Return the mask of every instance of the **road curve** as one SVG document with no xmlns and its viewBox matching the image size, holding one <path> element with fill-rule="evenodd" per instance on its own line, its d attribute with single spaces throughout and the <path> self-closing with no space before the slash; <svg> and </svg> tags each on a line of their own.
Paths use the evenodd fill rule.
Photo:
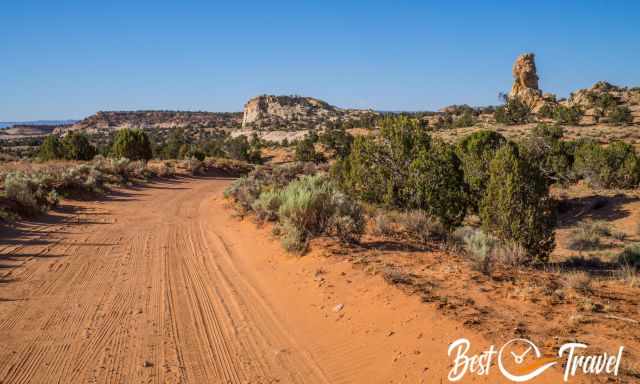
<svg viewBox="0 0 640 384">
<path fill-rule="evenodd" d="M 97 202 L 64 201 L 61 207 L 41 220 L 22 223 L 14 230 L 3 229 L 0 238 L 0 383 L 341 383 L 444 383 L 451 363 L 446 351 L 449 343 L 460 337 L 469 338 L 477 350 L 491 344 L 413 297 L 409 297 L 338 257 L 324 257 L 316 250 L 304 258 L 288 257 L 265 229 L 258 229 L 248 220 L 237 220 L 226 207 L 221 193 L 231 180 L 204 177 L 156 181 L 144 187 L 120 190 Z M 506 382 L 494 372 L 488 377 L 469 377 L 469 382 Z"/>
</svg>

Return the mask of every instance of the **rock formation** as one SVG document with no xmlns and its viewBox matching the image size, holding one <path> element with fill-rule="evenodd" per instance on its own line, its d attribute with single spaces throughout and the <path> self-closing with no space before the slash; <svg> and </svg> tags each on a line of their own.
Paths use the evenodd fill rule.
<svg viewBox="0 0 640 384">
<path fill-rule="evenodd" d="M 640 87 L 629 88 L 616 86 L 606 82 L 602 81 L 596 83 L 590 88 L 578 90 L 572 93 L 568 99 L 561 103 L 567 106 L 578 106 L 584 113 L 581 124 L 595 124 L 599 122 L 603 123 L 607 121 L 614 110 L 619 108 L 628 109 L 630 115 L 630 119 L 629 123 L 640 124 Z"/>
<path fill-rule="evenodd" d="M 311 97 L 262 95 L 250 99 L 244 106 L 243 128 L 253 128 L 267 130 L 292 130 L 317 129 L 324 128 L 329 122 L 344 121 L 355 121 L 366 116 L 377 115 L 374 111 L 362 110 L 340 109 L 325 102 Z"/>
<path fill-rule="evenodd" d="M 266 120 L 282 120 L 286 121 L 291 120 L 310 119 L 314 117 L 333 117 L 337 116 L 337 108 L 334 107 L 323 101 L 309 97 L 261 95 L 251 99 L 245 104 L 244 108 L 243 127 Z"/>
<path fill-rule="evenodd" d="M 512 72 L 515 79 L 508 97 L 516 98 L 531 107 L 534 112 L 541 108 L 545 101 L 542 92 L 539 88 L 537 71 L 535 63 L 535 55 L 532 53 L 526 53 L 519 56 L 514 63 Z"/>
<path fill-rule="evenodd" d="M 99 131 L 110 131 L 123 128 L 162 129 L 195 127 L 200 128 L 236 128 L 240 126 L 242 114 L 238 112 L 203 112 L 181 111 L 101 111 L 68 127 L 62 127 L 53 132 L 57 134 L 63 134 L 67 131 L 72 130 L 80 130 L 90 133 L 96 133 Z"/>
</svg>

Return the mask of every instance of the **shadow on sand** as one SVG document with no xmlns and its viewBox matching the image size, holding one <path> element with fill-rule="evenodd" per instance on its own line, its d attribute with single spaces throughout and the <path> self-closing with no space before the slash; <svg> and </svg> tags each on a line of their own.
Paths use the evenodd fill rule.
<svg viewBox="0 0 640 384">
<path fill-rule="evenodd" d="M 104 225 L 109 223 L 85 218 L 97 216 L 106 216 L 110 214 L 76 204 L 77 201 L 114 202 L 125 202 L 138 200 L 147 195 L 146 191 L 162 189 L 169 190 L 189 190 L 189 186 L 183 186 L 190 180 L 233 180 L 233 177 L 212 172 L 203 175 L 191 176 L 180 175 L 169 178 L 157 178 L 145 183 L 133 183 L 127 186 L 111 189 L 102 194 L 75 194 L 66 198 L 63 203 L 44 214 L 21 219 L 10 225 L 0 224 L 0 284 L 4 284 L 14 281 L 10 276 L 13 269 L 23 264 L 25 260 L 36 258 L 57 258 L 66 256 L 61 254 L 52 255 L 30 252 L 20 252 L 24 246 L 40 246 L 43 250 L 54 244 L 65 245 L 54 235 L 79 233 L 74 227 L 93 225 Z M 68 243 L 74 246 L 110 246 L 115 244 L 99 243 Z M 7 301 L 1 297 L 0 301 Z"/>
</svg>

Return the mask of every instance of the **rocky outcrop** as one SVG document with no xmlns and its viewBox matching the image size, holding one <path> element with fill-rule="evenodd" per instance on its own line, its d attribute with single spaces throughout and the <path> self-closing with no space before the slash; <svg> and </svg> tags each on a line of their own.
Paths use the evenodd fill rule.
<svg viewBox="0 0 640 384">
<path fill-rule="evenodd" d="M 266 130 L 289 130 L 320 129 L 338 121 L 356 121 L 378 113 L 369 110 L 340 109 L 316 98 L 297 96 L 285 96 L 261 95 L 251 99 L 245 104 L 242 124 L 243 128 Z"/>
<path fill-rule="evenodd" d="M 575 91 L 570 96 L 563 104 L 569 106 L 578 106 L 584 113 L 581 124 L 587 124 L 606 123 L 614 113 L 624 110 L 628 110 L 630 117 L 629 123 L 636 124 L 640 124 L 640 87 L 629 88 L 616 86 L 604 81 L 601 81 L 594 84 L 592 87 Z"/>
<path fill-rule="evenodd" d="M 309 97 L 261 95 L 251 99 L 244 105 L 243 128 L 250 124 L 254 124 L 268 120 L 282 120 L 286 121 L 303 120 L 334 118 L 338 116 L 337 108 L 323 101 Z"/>
<path fill-rule="evenodd" d="M 535 63 L 535 55 L 532 53 L 526 53 L 518 56 L 513 66 L 512 72 L 514 80 L 509 97 L 516 98 L 532 108 L 535 113 L 546 103 L 555 103 L 555 96 L 550 94 L 543 95 L 542 91 L 539 87 L 539 79 Z"/>
<path fill-rule="evenodd" d="M 24 125 L 18 124 L 12 126 L 12 127 L 0 130 L 0 140 L 7 140 L 24 138 L 33 137 L 40 137 L 45 136 L 52 133 L 56 128 L 61 126 L 47 125 Z"/>
<path fill-rule="evenodd" d="M 167 111 L 101 111 L 80 121 L 71 126 L 56 130 L 56 133 L 62 134 L 69 130 L 82 130 L 88 133 L 94 133 L 125 128 L 158 129 L 177 128 L 236 128 L 240 126 L 242 113 L 234 112 L 215 113 L 211 112 Z"/>
</svg>

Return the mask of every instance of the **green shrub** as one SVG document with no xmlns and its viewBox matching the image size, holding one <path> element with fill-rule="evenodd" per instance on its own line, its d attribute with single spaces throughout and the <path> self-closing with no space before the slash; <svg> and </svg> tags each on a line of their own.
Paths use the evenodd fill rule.
<svg viewBox="0 0 640 384">
<path fill-rule="evenodd" d="M 215 138 L 209 140 L 204 143 L 203 147 L 203 151 L 206 156 L 213 157 L 221 158 L 226 156 L 224 149 L 224 140 L 219 138 Z"/>
<path fill-rule="evenodd" d="M 91 160 L 96 154 L 96 148 L 90 143 L 86 134 L 72 131 L 65 136 L 62 141 L 63 155 L 66 160 Z"/>
<path fill-rule="evenodd" d="M 441 224 L 449 230 L 460 224 L 466 213 L 467 205 L 464 177 L 460 162 L 452 146 L 441 141 L 432 144 L 431 139 L 417 120 L 402 116 L 382 120 L 380 137 L 356 137 L 351 152 L 344 160 L 339 160 L 332 169 L 332 174 L 343 190 L 358 198 L 371 203 L 402 209 L 421 209 L 438 219 Z"/>
<path fill-rule="evenodd" d="M 118 183 L 123 183 L 128 181 L 129 176 L 128 171 L 129 159 L 125 158 L 110 159 L 106 159 L 101 156 L 96 156 L 94 159 L 94 163 L 97 170 L 101 171 L 103 173 L 111 176 L 111 182 Z"/>
<path fill-rule="evenodd" d="M 414 208 L 424 210 L 438 219 L 449 230 L 461 224 L 465 216 L 468 205 L 463 173 L 460 162 L 452 146 L 442 141 L 434 141 L 430 149 L 420 151 L 409 167 L 409 177 L 404 193 L 408 196 L 412 196 L 410 205 Z"/>
<path fill-rule="evenodd" d="M 161 158 L 166 159 L 180 159 L 180 149 L 186 144 L 186 140 L 183 128 L 174 128 L 171 132 L 166 143 L 160 147 L 158 151 Z"/>
<path fill-rule="evenodd" d="M 310 235 L 315 235 L 320 234 L 327 228 L 329 219 L 333 213 L 330 209 L 329 203 L 331 198 L 332 188 L 325 178 L 318 176 L 305 176 L 292 182 L 282 191 L 282 202 L 279 208 L 278 214 L 281 220 L 290 223 L 304 232 Z"/>
<path fill-rule="evenodd" d="M 203 151 L 196 148 L 194 148 L 190 151 L 189 156 L 191 157 L 201 162 L 202 162 L 205 160 L 206 156 L 204 152 Z"/>
<path fill-rule="evenodd" d="M 617 260 L 618 264 L 622 266 L 630 266 L 640 270 L 640 244 L 633 244 L 628 246 L 618 255 Z"/>
<path fill-rule="evenodd" d="M 261 183 L 250 176 L 247 176 L 236 179 L 224 192 L 225 197 L 233 199 L 233 200 L 237 207 L 244 211 L 249 211 L 254 202 L 259 196 L 261 192 Z"/>
<path fill-rule="evenodd" d="M 53 135 L 47 135 L 40 147 L 39 146 L 38 158 L 44 161 L 57 159 L 61 159 L 63 156 L 63 150 L 62 145 L 60 141 L 57 136 Z"/>
<path fill-rule="evenodd" d="M 63 172 L 60 178 L 58 187 L 61 192 L 68 191 L 82 190 L 90 192 L 95 192 L 100 193 L 104 191 L 105 178 L 102 172 L 97 169 L 94 165 L 86 164 L 82 164 L 75 167 L 69 168 Z"/>
<path fill-rule="evenodd" d="M 537 113 L 538 116 L 544 118 L 553 118 L 555 109 L 555 108 L 556 107 L 549 103 L 545 103 L 540 108 Z"/>
<path fill-rule="evenodd" d="M 628 107 L 624 106 L 617 106 L 613 108 L 610 111 L 607 116 L 611 124 L 618 125 L 622 125 L 631 124 L 633 121 L 633 117 Z"/>
<path fill-rule="evenodd" d="M 608 164 L 606 150 L 601 146 L 592 140 L 586 139 L 576 142 L 574 169 L 575 173 L 580 177 L 584 179 L 593 186 L 604 186 L 607 182 L 601 177 L 611 173 Z"/>
<path fill-rule="evenodd" d="M 464 176 L 464 180 L 467 185 L 469 196 L 469 204 L 472 211 L 478 213 L 478 205 L 485 192 L 487 183 L 489 179 L 489 165 L 494 156 L 497 149 L 506 143 L 506 139 L 500 134 L 494 131 L 481 130 L 467 136 L 460 141 L 457 146 L 457 153 L 461 161 Z"/>
<path fill-rule="evenodd" d="M 495 259 L 494 254 L 494 250 L 498 244 L 498 240 L 486 234 L 480 230 L 474 230 L 472 231 L 468 231 L 463 235 L 464 247 L 471 259 L 473 267 L 477 270 L 485 274 L 490 275 L 494 267 Z"/>
<path fill-rule="evenodd" d="M 18 203 L 25 213 L 31 214 L 42 213 L 58 203 L 58 197 L 56 192 L 52 190 L 53 179 L 49 175 L 41 173 L 28 174 L 23 172 L 18 171 L 7 174 L 4 181 L 4 191 L 6 197 Z"/>
<path fill-rule="evenodd" d="M 333 213 L 329 221 L 328 233 L 337 237 L 342 241 L 348 243 L 354 243 L 358 242 L 365 229 L 366 223 L 363 211 L 361 205 L 356 202 L 345 194 L 332 187 L 331 204 L 333 207 Z"/>
<path fill-rule="evenodd" d="M 595 112 L 596 120 L 598 120 L 602 117 L 606 116 L 612 110 L 617 106 L 617 102 L 611 94 L 607 93 L 592 93 L 588 95 L 591 102 L 594 107 Z"/>
<path fill-rule="evenodd" d="M 19 218 L 20 217 L 13 212 L 4 208 L 0 208 L 0 222 L 8 223 L 12 223 L 18 220 Z"/>
<path fill-rule="evenodd" d="M 329 149 L 335 152 L 336 156 L 341 159 L 346 157 L 350 153 L 354 138 L 343 128 L 337 128 L 329 129 L 329 128 L 319 136 L 319 141 Z"/>
<path fill-rule="evenodd" d="M 407 194 L 406 184 L 409 177 L 409 168 L 419 152 L 430 148 L 431 138 L 416 119 L 400 116 L 381 120 L 381 128 L 379 137 L 359 137 L 355 138 L 351 152 L 345 159 L 336 162 L 332 174 L 338 181 L 341 187 L 352 195 L 365 201 L 395 207 L 405 208 L 410 205 L 411 196 Z"/>
<path fill-rule="evenodd" d="M 258 220 L 276 221 L 278 217 L 278 211 L 282 202 L 282 191 L 279 189 L 273 189 L 262 192 L 259 196 L 258 199 L 253 202 L 251 206 L 252 210 L 256 213 Z"/>
<path fill-rule="evenodd" d="M 313 176 L 304 176 L 292 182 L 284 188 L 281 195 L 282 199 L 277 213 L 285 236 L 283 241 L 289 243 L 297 238 L 296 244 L 303 244 L 311 237 L 322 234 L 335 234 L 344 240 L 351 241 L 357 240 L 364 230 L 364 219 L 361 208 L 344 194 L 338 191 L 335 187 L 325 176 L 317 175 Z M 286 229 L 296 229 L 292 234 L 287 234 Z"/>
<path fill-rule="evenodd" d="M 538 124 L 532 131 L 532 135 L 520 142 L 519 147 L 521 155 L 531 163 L 536 165 L 550 182 L 554 182 L 567 183 L 575 179 L 573 169 L 575 146 L 575 142 L 569 142 L 561 140 L 564 135 L 564 131 L 562 127 L 543 124 Z"/>
<path fill-rule="evenodd" d="M 316 172 L 316 166 L 309 163 L 294 163 L 273 167 L 261 166 L 256 168 L 247 175 L 236 180 L 225 190 L 225 197 L 231 199 L 236 203 L 236 207 L 245 212 L 251 210 L 254 203 L 260 196 L 263 191 L 267 191 L 284 188 L 288 184 L 302 175 L 312 174 Z"/>
<path fill-rule="evenodd" d="M 322 155 L 316 151 L 313 141 L 308 138 L 304 138 L 306 139 L 301 140 L 296 144 L 294 156 L 295 161 L 304 162 L 320 162 L 324 159 Z"/>
<path fill-rule="evenodd" d="M 224 143 L 224 151 L 229 158 L 236 160 L 246 161 L 250 163 L 258 164 L 262 162 L 262 157 L 260 148 L 249 142 L 247 136 L 241 135 L 234 138 L 228 138 Z"/>
<path fill-rule="evenodd" d="M 494 113 L 494 117 L 498 123 L 509 125 L 522 124 L 529 122 L 532 113 L 531 109 L 528 105 L 517 98 L 513 97 L 507 97 L 503 106 L 498 107 Z"/>
<path fill-rule="evenodd" d="M 278 230 L 281 235 L 281 242 L 285 250 L 292 253 L 302 254 L 307 251 L 309 240 L 308 235 L 300 228 L 296 227 L 293 223 L 289 222 L 285 222 L 280 225 Z"/>
<path fill-rule="evenodd" d="M 116 132 L 111 153 L 115 158 L 126 158 L 130 160 L 149 160 L 152 156 L 152 151 L 149 139 L 146 133 L 139 129 L 121 129 Z"/>
<path fill-rule="evenodd" d="M 528 251 L 530 256 L 539 261 L 546 261 L 554 246 L 554 229 L 556 222 L 556 218 L 547 180 L 537 167 L 533 166 L 520 156 L 517 148 L 512 145 L 505 145 L 498 150 L 490 165 L 490 176 L 486 193 L 480 204 L 480 216 L 484 230 L 493 234 L 504 242 L 512 242 L 518 244 Z"/>
<path fill-rule="evenodd" d="M 473 126 L 476 122 L 476 120 L 471 110 L 466 109 L 461 115 L 453 120 L 453 127 L 460 128 Z"/>
<path fill-rule="evenodd" d="M 331 169 L 331 174 L 338 182 L 342 189 L 347 191 L 352 195 L 367 202 L 392 205 L 399 204 L 400 200 L 399 191 L 401 186 L 394 185 L 395 180 L 405 182 L 398 178 L 392 178 L 390 169 L 381 163 L 375 161 L 385 155 L 386 150 L 383 146 L 372 139 L 360 136 L 355 138 L 351 153 L 347 158 L 338 160 Z"/>
<path fill-rule="evenodd" d="M 565 124 L 578 125 L 583 115 L 583 111 L 577 106 L 572 106 L 568 107 L 561 105 L 559 105 L 554 108 L 553 113 L 553 117 L 558 124 Z"/>
<path fill-rule="evenodd" d="M 638 185 L 640 178 L 640 163 L 634 148 L 629 144 L 619 141 L 613 142 L 606 147 L 601 146 L 594 142 L 585 140 L 578 144 L 575 153 L 575 160 L 574 169 L 575 173 L 583 178 L 592 185 L 597 187 L 612 188 L 632 188 Z"/>
</svg>

